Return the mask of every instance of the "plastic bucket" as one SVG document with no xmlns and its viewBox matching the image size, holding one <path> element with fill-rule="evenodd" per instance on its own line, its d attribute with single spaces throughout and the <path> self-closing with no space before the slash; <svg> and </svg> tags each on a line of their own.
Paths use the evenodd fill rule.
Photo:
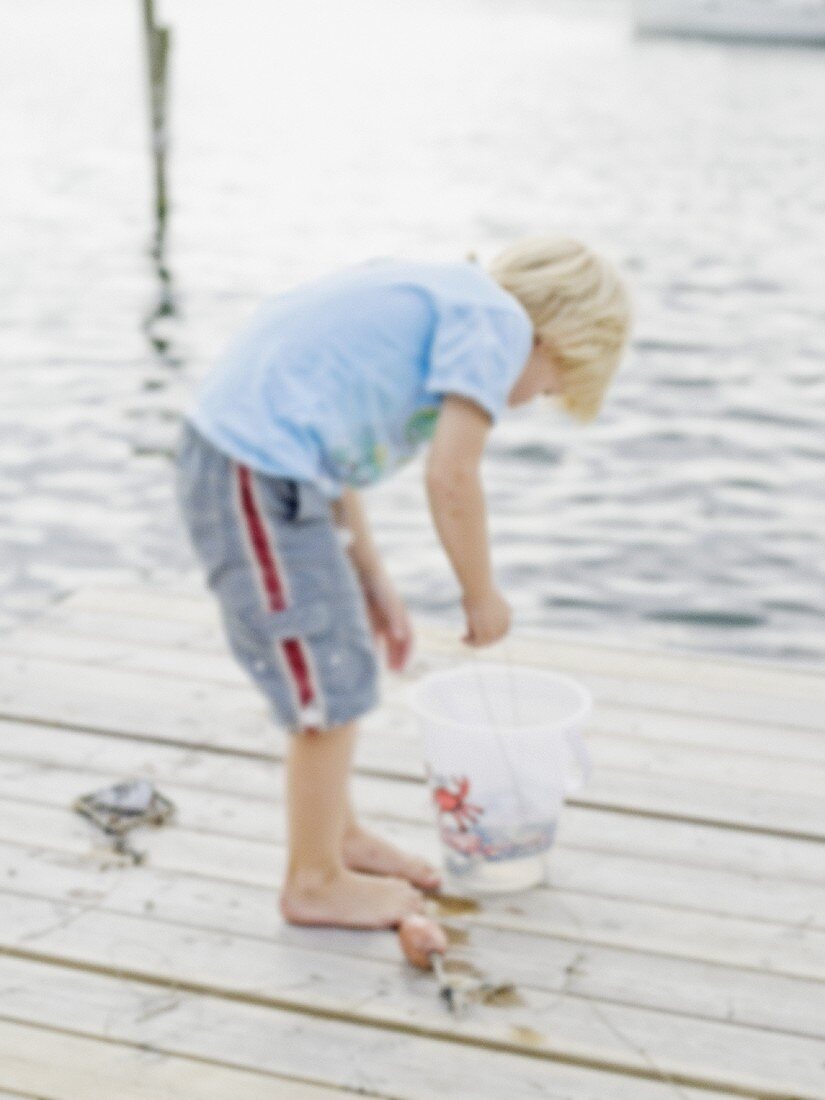
<svg viewBox="0 0 825 1100">
<path fill-rule="evenodd" d="M 523 889 L 541 882 L 545 876 L 545 854 L 553 843 L 564 798 L 582 787 L 591 772 L 590 758 L 580 733 L 592 710 L 592 697 L 586 689 L 570 677 L 547 670 L 504 664 L 473 662 L 425 675 L 410 689 L 409 704 L 418 721 L 423 741 L 428 784 L 436 815 L 446 870 L 464 891 L 497 892 Z"/>
</svg>

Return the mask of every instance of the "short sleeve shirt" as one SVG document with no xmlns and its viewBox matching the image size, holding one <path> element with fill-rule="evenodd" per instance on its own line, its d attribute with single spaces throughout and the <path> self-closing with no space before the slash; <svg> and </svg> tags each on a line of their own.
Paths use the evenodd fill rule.
<svg viewBox="0 0 825 1100">
<path fill-rule="evenodd" d="M 470 262 L 443 264 L 381 259 L 360 264 L 267 300 L 229 346 L 200 387 L 185 415 L 200 432 L 226 454 L 266 474 L 314 482 L 329 498 L 337 498 L 345 486 L 366 486 L 389 474 L 414 455 L 432 433 L 445 394 L 461 395 L 477 403 L 495 422 L 505 406 L 508 395 L 530 354 L 534 329 L 524 308 L 480 267 Z"/>
</svg>

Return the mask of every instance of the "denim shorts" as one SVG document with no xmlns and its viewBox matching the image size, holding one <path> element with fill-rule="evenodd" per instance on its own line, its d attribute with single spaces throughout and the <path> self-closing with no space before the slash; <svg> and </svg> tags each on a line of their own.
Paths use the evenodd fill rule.
<svg viewBox="0 0 825 1100">
<path fill-rule="evenodd" d="M 193 546 L 205 572 L 205 581 L 218 600 L 227 641 L 236 659 L 269 701 L 274 719 L 291 732 L 328 729 L 359 717 L 376 705 L 378 696 L 377 659 L 362 591 L 328 501 L 314 484 L 266 475 L 232 459 L 214 446 L 184 419 L 176 456 L 176 486 L 179 508 Z"/>
</svg>

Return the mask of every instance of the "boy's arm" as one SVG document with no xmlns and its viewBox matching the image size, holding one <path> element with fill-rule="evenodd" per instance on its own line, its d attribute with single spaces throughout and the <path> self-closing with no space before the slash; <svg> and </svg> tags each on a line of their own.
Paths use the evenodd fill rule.
<svg viewBox="0 0 825 1100">
<path fill-rule="evenodd" d="M 404 668 L 412 651 L 413 631 L 407 610 L 387 573 L 374 542 L 360 495 L 354 488 L 346 488 L 339 499 L 333 504 L 335 522 L 349 529 L 352 536 L 348 551 L 357 573 L 364 595 L 371 625 L 377 637 L 383 641 L 389 667 L 397 672 Z"/>
<path fill-rule="evenodd" d="M 476 403 L 456 395 L 447 395 L 444 399 L 429 452 L 426 468 L 426 487 L 434 524 L 463 591 L 463 600 L 468 627 L 464 640 L 476 645 L 490 644 L 504 636 L 509 628 L 510 609 L 494 584 L 487 532 L 486 507 L 479 467 L 490 425 L 489 416 Z"/>
<path fill-rule="evenodd" d="M 333 509 L 336 523 L 350 530 L 352 538 L 349 548 L 349 554 L 363 584 L 368 584 L 371 578 L 376 578 L 384 572 L 384 567 L 373 539 L 360 495 L 357 490 L 347 486 L 338 500 L 334 502 Z"/>
</svg>

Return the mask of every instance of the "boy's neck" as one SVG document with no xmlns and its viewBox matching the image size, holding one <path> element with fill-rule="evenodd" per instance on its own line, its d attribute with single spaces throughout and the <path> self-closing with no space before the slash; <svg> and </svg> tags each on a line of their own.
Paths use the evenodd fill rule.
<svg viewBox="0 0 825 1100">
<path fill-rule="evenodd" d="M 507 403 L 508 407 L 517 407 L 525 404 L 542 394 L 558 394 L 561 389 L 561 376 L 558 362 L 549 345 L 537 336 L 529 357 L 508 396 Z"/>
</svg>

